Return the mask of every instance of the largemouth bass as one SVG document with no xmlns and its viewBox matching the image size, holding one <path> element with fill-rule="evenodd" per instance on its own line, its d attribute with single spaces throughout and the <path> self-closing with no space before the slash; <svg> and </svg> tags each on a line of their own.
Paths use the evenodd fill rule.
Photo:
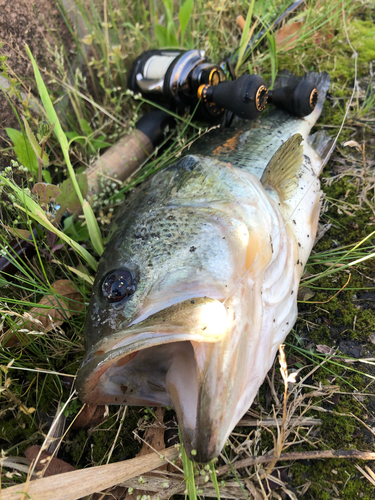
<svg viewBox="0 0 375 500">
<path fill-rule="evenodd" d="M 274 359 L 279 346 L 293 326 L 297 316 L 297 293 L 300 279 L 314 242 L 320 212 L 321 196 L 319 177 L 322 166 L 321 154 L 328 142 L 319 134 L 309 137 L 309 132 L 320 115 L 329 83 L 329 74 L 310 73 L 305 77 L 315 83 L 319 96 L 315 110 L 306 118 L 297 118 L 277 109 L 255 122 L 242 122 L 233 129 L 215 131 L 199 141 L 194 151 L 152 177 L 117 220 L 117 228 L 100 261 L 85 325 L 86 353 L 76 381 L 80 398 L 90 404 L 174 406 L 187 453 L 195 461 L 206 462 L 217 456 L 234 427 L 250 406 Z M 278 79 L 278 85 L 290 84 L 291 75 Z"/>
</svg>

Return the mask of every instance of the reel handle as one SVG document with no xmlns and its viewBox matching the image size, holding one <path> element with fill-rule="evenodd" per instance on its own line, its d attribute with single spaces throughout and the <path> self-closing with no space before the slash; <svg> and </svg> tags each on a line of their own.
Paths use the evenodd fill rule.
<svg viewBox="0 0 375 500">
<path fill-rule="evenodd" d="M 270 90 L 268 94 L 268 103 L 271 103 L 280 108 L 296 116 L 301 117 L 307 116 L 314 110 L 318 100 L 318 92 L 314 84 L 304 80 L 302 80 L 295 86 L 282 87 L 274 90 Z"/>
<path fill-rule="evenodd" d="M 198 98 L 204 102 L 208 108 L 215 107 L 218 111 L 222 111 L 222 108 L 229 110 L 241 118 L 248 119 L 256 119 L 265 108 L 267 104 L 268 91 L 262 78 L 257 75 L 243 75 L 238 80 L 222 82 L 216 85 L 201 85 L 198 90 Z"/>
</svg>

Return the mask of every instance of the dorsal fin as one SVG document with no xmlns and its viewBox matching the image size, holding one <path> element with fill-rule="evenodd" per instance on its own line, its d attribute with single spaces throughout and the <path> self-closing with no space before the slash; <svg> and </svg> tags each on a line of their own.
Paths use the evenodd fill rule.
<svg viewBox="0 0 375 500">
<path fill-rule="evenodd" d="M 295 134 L 290 138 L 278 149 L 269 162 L 263 173 L 261 180 L 264 187 L 277 191 L 281 200 L 284 201 L 292 197 L 298 185 L 298 180 L 297 175 L 301 168 L 303 160 L 303 147 L 300 145 L 303 139 L 300 134 Z"/>
</svg>

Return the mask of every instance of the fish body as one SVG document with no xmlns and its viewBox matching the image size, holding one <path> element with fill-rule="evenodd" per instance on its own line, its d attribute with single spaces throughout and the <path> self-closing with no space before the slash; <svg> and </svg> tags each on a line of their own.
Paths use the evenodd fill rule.
<svg viewBox="0 0 375 500">
<path fill-rule="evenodd" d="M 117 218 L 117 227 L 100 261 L 85 326 L 86 353 L 76 382 L 81 400 L 91 404 L 125 404 L 175 407 L 185 447 L 190 457 L 199 462 L 206 462 L 217 456 L 232 430 L 251 404 L 273 361 L 279 346 L 293 326 L 297 316 L 297 293 L 300 279 L 313 245 L 319 217 L 321 198 L 319 176 L 322 166 L 321 153 L 328 142 L 318 134 L 312 141 L 308 135 L 320 114 L 329 82 L 328 74 L 310 73 L 305 77 L 315 82 L 319 93 L 318 103 L 312 114 L 301 119 L 277 109 L 255 122 L 242 123 L 235 128 L 211 134 L 199 141 L 194 151 L 148 180 L 129 206 Z M 286 76 L 277 82 L 284 86 L 293 76 Z"/>
</svg>

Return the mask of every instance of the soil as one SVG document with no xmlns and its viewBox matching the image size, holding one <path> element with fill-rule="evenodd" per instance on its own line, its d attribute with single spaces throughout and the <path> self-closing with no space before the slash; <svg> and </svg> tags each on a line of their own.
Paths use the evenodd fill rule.
<svg viewBox="0 0 375 500">
<path fill-rule="evenodd" d="M 55 65 L 53 53 L 56 45 L 63 45 L 68 53 L 74 44 L 68 28 L 58 10 L 55 0 L 0 0 L 0 44 L 2 44 L 0 55 L 4 55 L 8 58 L 6 62 L 10 76 L 16 75 L 21 78 L 24 85 L 24 91 L 26 95 L 32 84 L 33 69 L 25 51 L 25 43 L 29 46 L 37 62 L 41 68 L 52 69 Z M 0 91 L 0 148 L 9 145 L 7 139 L 5 128 L 9 127 L 20 128 L 16 116 L 4 94 Z M 19 111 L 23 111 L 21 103 L 14 97 L 14 103 Z M 0 158 L 0 167 L 3 161 L 7 162 L 6 158 Z M 5 83 L 2 78 L 1 85 Z"/>
</svg>

